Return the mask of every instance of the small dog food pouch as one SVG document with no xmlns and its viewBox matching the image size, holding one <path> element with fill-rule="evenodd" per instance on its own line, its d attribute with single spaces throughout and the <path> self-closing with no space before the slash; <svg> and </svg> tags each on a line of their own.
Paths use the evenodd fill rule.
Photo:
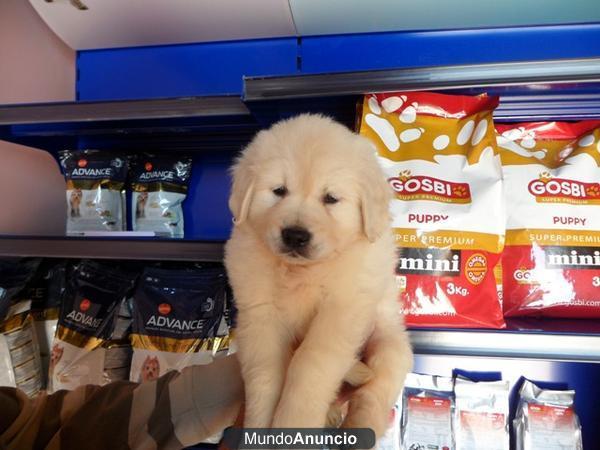
<svg viewBox="0 0 600 450">
<path fill-rule="evenodd" d="M 456 448 L 463 450 L 509 450 L 510 437 L 508 420 L 509 416 L 509 398 L 510 388 L 509 381 L 476 382 L 457 376 L 454 387 L 456 405 L 455 414 L 455 434 Z"/>
<path fill-rule="evenodd" d="M 143 273 L 136 289 L 133 299 L 133 325 L 130 337 L 133 348 L 133 355 L 129 380 L 139 382 L 154 380 L 170 370 L 181 370 L 187 366 L 211 363 L 215 353 L 220 350 L 224 340 L 219 338 L 218 333 L 222 321 L 226 299 L 230 295 L 224 268 L 209 268 L 188 270 L 153 268 L 146 268 Z"/>
<path fill-rule="evenodd" d="M 574 408 L 574 400 L 575 392 L 571 390 L 562 391 L 542 389 L 526 379 L 519 392 L 519 400 L 513 425 L 517 450 L 562 450 L 566 449 L 583 450 L 581 428 L 579 420 Z"/>
<path fill-rule="evenodd" d="M 106 345 L 113 337 L 119 310 L 126 295 L 132 288 L 133 280 L 129 274 L 110 266 L 90 261 L 84 261 L 74 267 L 68 279 L 67 286 L 59 316 L 57 331 L 52 344 L 49 368 L 49 390 L 72 389 L 85 384 L 104 385 L 104 369 L 106 354 Z"/>
<path fill-rule="evenodd" d="M 77 151 L 67 150 L 60 153 L 60 160 L 66 180 L 67 220 L 67 234 L 80 235 L 87 231 L 122 231 L 126 229 L 125 202 L 125 193 L 124 189 L 128 170 L 128 161 L 123 156 L 98 150 L 83 150 Z"/>
<path fill-rule="evenodd" d="M 485 95 L 473 96 L 457 96 L 418 92 L 365 95 L 359 132 L 371 140 L 378 154 L 381 166 L 395 195 L 390 207 L 398 251 L 397 279 L 407 326 L 501 328 L 505 325 L 493 270 L 499 262 L 504 240 L 505 213 L 503 204 L 501 165 L 496 146 L 492 114 L 499 99 Z"/>
<path fill-rule="evenodd" d="M 179 238 L 184 238 L 184 221 L 182 205 L 186 197 L 191 171 L 192 162 L 190 158 L 182 157 L 159 157 L 148 155 L 135 159 L 132 164 L 131 177 L 131 188 L 132 192 L 130 209 L 133 231 L 151 231 L 160 236 Z"/>
<path fill-rule="evenodd" d="M 406 378 L 403 394 L 402 406 L 401 439 L 401 450 L 425 449 L 454 450 L 453 419 L 455 403 L 454 404 L 453 383 L 452 378 L 437 376 L 409 373 Z"/>
<path fill-rule="evenodd" d="M 504 187 L 508 213 L 506 244 L 502 260 L 505 316 L 528 316 L 535 315 L 572 318 L 600 318 L 600 121 L 585 121 L 577 123 L 543 122 L 496 126 L 505 182 Z"/>
</svg>

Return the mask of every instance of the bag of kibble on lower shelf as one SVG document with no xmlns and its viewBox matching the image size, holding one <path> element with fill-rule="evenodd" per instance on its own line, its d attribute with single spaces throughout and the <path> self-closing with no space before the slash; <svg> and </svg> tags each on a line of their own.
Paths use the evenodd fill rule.
<svg viewBox="0 0 600 450">
<path fill-rule="evenodd" d="M 141 155 L 133 160 L 131 174 L 131 185 L 132 191 L 130 211 L 133 231 L 151 231 L 160 236 L 179 238 L 184 238 L 184 221 L 182 205 L 186 197 L 191 174 L 192 162 L 189 157 Z"/>
<path fill-rule="evenodd" d="M 409 373 L 406 378 L 403 392 L 401 430 L 401 450 L 427 449 L 431 448 L 452 450 L 455 448 L 454 441 L 454 413 L 455 403 L 453 389 L 453 379 L 440 376 Z"/>
<path fill-rule="evenodd" d="M 56 331 L 60 306 L 66 287 L 66 276 L 67 262 L 60 260 L 47 259 L 42 261 L 34 277 L 29 282 L 24 291 L 20 294 L 20 298 L 31 299 L 31 312 L 33 319 L 41 357 L 44 384 L 46 388 L 50 356 L 50 349 Z"/>
<path fill-rule="evenodd" d="M 40 259 L 32 258 L 8 258 L 0 260 L 0 386 L 18 387 L 30 396 L 36 395 L 43 386 L 43 380 L 39 347 L 31 313 L 31 299 L 27 298 L 28 291 L 26 287 L 35 274 L 40 264 Z"/>
<path fill-rule="evenodd" d="M 503 305 L 506 316 L 536 315 L 577 318 L 600 318 L 600 121 L 584 121 L 575 123 L 557 122 L 543 122 L 508 125 L 497 124 L 497 138 L 502 160 L 505 183 L 504 187 L 508 213 L 506 244 L 502 260 L 503 274 Z"/>
<path fill-rule="evenodd" d="M 0 386 L 6 386 L 17 387 L 30 396 L 35 396 L 43 387 L 42 366 L 39 348 L 31 314 L 31 300 L 22 300 L 11 304 L 4 317 L 0 319 Z M 0 303 L 9 301 L 8 296 L 0 294 Z M 0 288 L 5 293 L 4 289 Z"/>
<path fill-rule="evenodd" d="M 49 371 L 49 392 L 64 389 L 73 389 L 81 385 L 90 384 L 102 385 L 107 382 L 104 372 L 107 346 L 112 340 L 120 309 L 126 295 L 132 288 L 134 280 L 129 274 L 108 265 L 90 261 L 83 261 L 74 267 L 68 278 L 67 286 L 59 316 L 57 331 L 52 344 Z"/>
<path fill-rule="evenodd" d="M 476 382 L 457 376 L 454 387 L 456 405 L 455 416 L 455 432 L 456 448 L 462 450 L 509 450 L 509 399 L 510 387 L 508 381 L 484 381 Z"/>
<path fill-rule="evenodd" d="M 80 235 L 87 231 L 122 231 L 126 229 L 125 203 L 125 185 L 128 169 L 128 162 L 126 158 L 118 154 L 97 150 L 66 150 L 60 153 L 60 160 L 66 180 L 67 222 L 67 234 Z"/>
<path fill-rule="evenodd" d="M 181 370 L 187 366 L 210 363 L 223 346 L 228 344 L 228 336 L 223 334 L 223 326 L 224 308 L 230 293 L 224 268 L 208 268 L 187 270 L 154 268 L 144 269 L 133 298 L 133 319 L 131 339 L 133 350 L 130 377 L 132 381 L 140 382 L 154 380 L 171 370 Z"/>
<path fill-rule="evenodd" d="M 574 402 L 575 392 L 571 390 L 548 390 L 540 388 L 532 382 L 525 380 L 520 390 L 517 410 L 513 425 L 517 450 L 583 450 L 581 428 L 579 420 L 574 408 Z"/>
<path fill-rule="evenodd" d="M 366 94 L 362 108 L 360 134 L 371 140 L 378 154 L 381 166 L 395 195 L 390 206 L 399 257 L 397 276 L 406 323 L 410 326 L 478 327 L 501 328 L 504 324 L 494 271 L 499 262 L 504 240 L 505 213 L 502 196 L 502 177 L 500 160 L 497 152 L 492 115 L 499 99 L 487 96 L 458 96 L 419 92 Z"/>
</svg>

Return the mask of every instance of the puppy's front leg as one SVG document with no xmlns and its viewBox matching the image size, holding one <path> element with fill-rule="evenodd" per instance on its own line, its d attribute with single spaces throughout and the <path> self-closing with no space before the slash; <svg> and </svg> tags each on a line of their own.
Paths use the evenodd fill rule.
<svg viewBox="0 0 600 450">
<path fill-rule="evenodd" d="M 291 342 L 289 333 L 279 319 L 276 311 L 271 305 L 265 304 L 240 311 L 236 331 L 238 338 L 238 358 L 240 362 L 245 386 L 245 410 L 244 427 L 249 428 L 265 428 L 270 426 L 284 382 L 286 368 L 290 359 L 291 349 Z"/>
<path fill-rule="evenodd" d="M 301 345 L 295 353 L 289 366 L 283 391 L 272 424 L 273 428 L 298 427 L 324 427 L 328 410 L 335 398 L 345 375 L 356 362 L 356 357 L 368 334 L 369 312 L 364 310 L 357 311 L 340 305 L 329 304 L 323 306 L 314 319 Z"/>
</svg>

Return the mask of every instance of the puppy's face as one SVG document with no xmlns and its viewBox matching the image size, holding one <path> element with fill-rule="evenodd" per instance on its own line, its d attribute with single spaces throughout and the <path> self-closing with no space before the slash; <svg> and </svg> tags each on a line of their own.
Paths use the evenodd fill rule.
<svg viewBox="0 0 600 450">
<path fill-rule="evenodd" d="M 269 130 L 261 132 L 244 152 L 234 169 L 234 184 L 230 204 L 238 226 L 247 226 L 265 243 L 273 254 L 291 264 L 307 264 L 319 262 L 342 252 L 355 242 L 362 239 L 374 240 L 388 221 L 387 207 L 389 199 L 389 189 L 374 157 L 374 150 L 364 139 L 357 136 L 341 125 L 319 116 L 302 116 L 277 124 Z"/>
</svg>

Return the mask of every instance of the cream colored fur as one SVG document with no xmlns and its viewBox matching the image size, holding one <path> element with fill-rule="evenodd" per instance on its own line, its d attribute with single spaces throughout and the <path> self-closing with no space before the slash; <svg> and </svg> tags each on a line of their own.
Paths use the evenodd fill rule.
<svg viewBox="0 0 600 450">
<path fill-rule="evenodd" d="M 412 354 L 399 309 L 394 274 L 396 256 L 388 209 L 391 193 L 368 141 L 328 118 L 312 115 L 304 115 L 279 123 L 257 135 L 233 167 L 233 184 L 230 206 L 235 218 L 235 227 L 227 244 L 225 260 L 239 311 L 236 333 L 246 393 L 245 427 L 322 427 L 344 379 L 353 377 L 351 370 L 361 357 L 371 371 L 359 375 L 355 382 L 369 380 L 353 393 L 343 427 L 371 427 L 379 437 L 385 431 L 389 412 L 401 390 L 405 376 L 412 366 Z M 306 256 L 287 255 L 282 246 L 281 229 L 287 226 L 306 227 L 313 236 Z M 329 193 L 340 200 L 334 204 L 324 204 L 323 197 Z M 288 194 L 281 198 L 272 192 L 281 185 L 287 188 Z"/>
</svg>

